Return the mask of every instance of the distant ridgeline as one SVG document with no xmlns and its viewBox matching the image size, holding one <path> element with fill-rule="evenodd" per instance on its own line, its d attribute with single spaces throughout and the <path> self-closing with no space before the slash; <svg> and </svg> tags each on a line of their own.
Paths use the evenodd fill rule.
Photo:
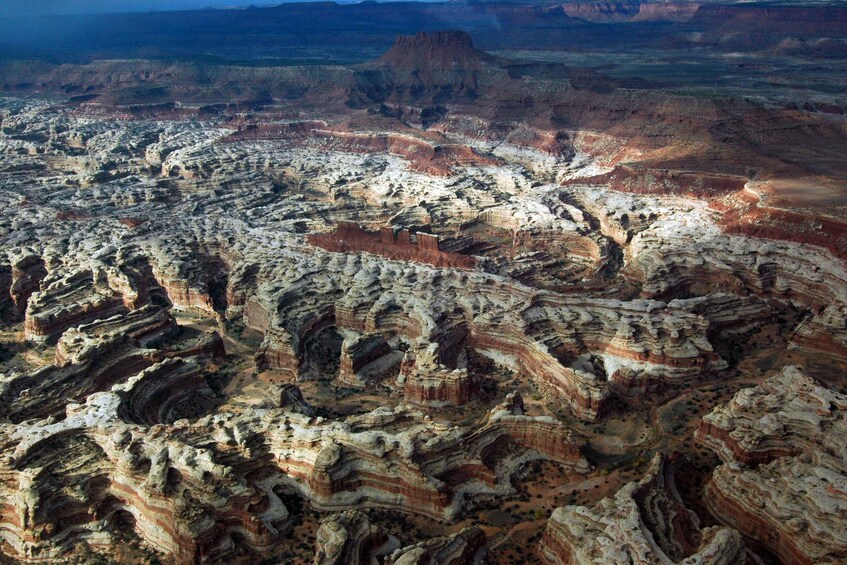
<svg viewBox="0 0 847 565">
<path fill-rule="evenodd" d="M 667 49 L 686 48 L 696 32 L 704 34 L 699 45 L 722 51 L 759 51 L 766 48 L 783 49 L 784 34 L 804 38 L 803 52 L 818 51 L 816 38 L 828 39 L 820 53 L 830 57 L 834 48 L 843 54 L 843 43 L 831 41 L 847 34 L 847 7 L 842 3 L 789 2 L 733 2 L 729 0 L 689 2 L 593 1 L 549 3 L 530 0 L 451 2 L 366 2 L 344 5 L 333 2 L 295 2 L 267 8 L 107 14 L 39 15 L 24 8 L 19 15 L 3 7 L 12 0 L 0 3 L 0 60 L 42 57 L 55 62 L 81 62 L 108 54 L 109 58 L 159 58 L 177 55 L 203 62 L 229 62 L 249 65 L 334 63 L 344 64 L 368 62 L 386 51 L 398 35 L 412 35 L 421 31 L 470 30 L 481 49 L 606 49 L 611 44 L 627 50 L 633 46 Z M 453 44 L 460 57 L 470 47 Z"/>
</svg>

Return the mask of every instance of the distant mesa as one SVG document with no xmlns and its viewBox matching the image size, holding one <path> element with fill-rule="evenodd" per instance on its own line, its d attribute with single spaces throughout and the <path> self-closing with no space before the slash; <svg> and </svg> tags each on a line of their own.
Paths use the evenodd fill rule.
<svg viewBox="0 0 847 565">
<path fill-rule="evenodd" d="M 438 32 L 423 32 L 407 36 L 399 36 L 390 50 L 375 62 L 379 65 L 383 65 L 398 69 L 422 69 L 445 70 L 455 69 L 468 70 L 478 70 L 496 64 L 497 58 L 474 47 L 471 36 L 463 31 L 440 31 Z"/>
</svg>

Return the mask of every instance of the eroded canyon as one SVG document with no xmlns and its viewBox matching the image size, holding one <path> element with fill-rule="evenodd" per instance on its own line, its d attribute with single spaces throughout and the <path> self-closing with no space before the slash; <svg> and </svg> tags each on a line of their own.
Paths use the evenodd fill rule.
<svg viewBox="0 0 847 565">
<path fill-rule="evenodd" d="M 847 379 L 847 225 L 844 196 L 847 131 L 842 115 L 757 104 L 745 98 L 693 98 L 647 85 L 631 89 L 602 74 L 574 69 L 556 76 L 477 49 L 468 33 L 440 32 L 399 38 L 385 56 L 351 67 L 260 69 L 221 67 L 200 82 L 177 63 L 113 61 L 61 66 L 38 78 L 43 96 L 16 94 L 0 99 L 0 548 L 7 559 L 23 562 L 432 563 L 839 563 L 847 560 Z M 167 84 L 172 101 L 144 104 L 132 99 L 145 82 Z M 240 79 L 250 91 L 244 101 L 232 98 Z"/>
</svg>

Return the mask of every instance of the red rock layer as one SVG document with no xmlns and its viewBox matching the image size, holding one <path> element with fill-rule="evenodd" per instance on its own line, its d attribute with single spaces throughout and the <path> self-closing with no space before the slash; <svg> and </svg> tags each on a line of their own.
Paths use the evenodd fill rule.
<svg viewBox="0 0 847 565">
<path fill-rule="evenodd" d="M 581 458 L 580 447 L 568 429 L 558 421 L 536 417 L 520 416 L 506 416 L 492 422 L 490 426 L 509 438 L 518 445 L 537 451 L 551 460 L 573 464 Z"/>
<path fill-rule="evenodd" d="M 696 23 L 711 26 L 719 26 L 723 29 L 730 30 L 738 29 L 746 31 L 752 30 L 763 31 L 776 31 L 794 34 L 830 32 L 828 33 L 847 33 L 847 9 L 839 6 L 824 5 L 818 6 L 811 5 L 801 6 L 780 5 L 764 7 L 756 6 L 705 4 L 699 7 L 692 21 Z"/>
<path fill-rule="evenodd" d="M 629 165 L 617 165 L 612 171 L 600 175 L 572 180 L 565 183 L 566 185 L 579 184 L 593 184 L 606 185 L 614 190 L 644 194 L 667 194 L 679 196 L 714 197 L 736 192 L 742 189 L 748 180 L 747 178 L 736 176 L 695 172 L 637 168 Z"/>
<path fill-rule="evenodd" d="M 67 329 L 85 322 L 89 322 L 101 318 L 107 318 L 125 311 L 123 301 L 118 298 L 103 297 L 98 300 L 80 304 L 74 304 L 62 310 L 61 315 L 48 314 L 48 316 L 28 315 L 25 320 L 24 327 L 25 332 L 29 339 L 46 338 L 56 337 Z"/>
<path fill-rule="evenodd" d="M 539 378 L 544 382 L 563 392 L 565 400 L 576 415 L 593 421 L 603 412 L 609 400 L 607 395 L 594 396 L 578 389 L 579 376 L 571 369 L 563 365 L 548 351 L 543 351 L 529 336 L 510 335 L 479 330 L 471 333 L 471 342 L 475 348 L 484 350 L 488 349 L 496 351 L 502 354 L 512 356 L 518 360 L 522 369 L 527 373 Z"/>
<path fill-rule="evenodd" d="M 309 456 L 310 461 L 290 459 L 275 461 L 282 471 L 305 482 L 309 489 L 309 498 L 315 507 L 327 510 L 342 510 L 358 504 L 379 507 L 389 507 L 399 503 L 419 514 L 442 520 L 451 501 L 451 495 L 443 483 L 436 483 L 428 479 L 417 465 L 403 458 L 392 456 L 393 466 L 386 470 L 383 453 L 369 451 L 362 445 L 347 442 L 323 446 L 318 453 Z"/>
<path fill-rule="evenodd" d="M 717 478 L 713 477 L 704 492 L 704 497 L 709 510 L 713 515 L 720 516 L 723 522 L 737 529 L 753 540 L 763 540 L 768 550 L 779 557 L 781 562 L 793 565 L 815 565 L 815 561 L 802 553 L 792 540 L 793 534 L 775 527 L 773 523 L 750 509 L 749 504 L 738 499 L 735 493 L 727 492 L 722 489 L 713 487 Z M 724 472 L 719 470 L 715 473 Z"/>
<path fill-rule="evenodd" d="M 194 287 L 186 280 L 162 275 L 158 277 L 158 282 L 165 291 L 172 304 L 178 308 L 195 308 L 210 313 L 214 313 L 214 306 L 207 290 Z"/>
<path fill-rule="evenodd" d="M 148 425 L 163 423 L 170 423 L 181 417 L 184 412 L 188 416 L 192 415 L 180 409 L 180 404 L 191 404 L 195 407 L 210 403 L 212 393 L 204 378 L 202 368 L 196 362 L 173 359 L 155 365 L 144 371 L 121 388 L 122 405 L 119 413 L 125 421 Z"/>
<path fill-rule="evenodd" d="M 467 403 L 470 399 L 474 389 L 474 381 L 466 370 L 433 369 L 413 370 L 405 376 L 401 374 L 405 380 L 403 389 L 404 401 L 417 406 L 427 406 L 431 407 L 446 406 L 461 406 Z"/>
<path fill-rule="evenodd" d="M 231 475 L 232 469 L 214 463 L 211 453 L 176 441 L 162 428 L 127 425 L 116 417 L 121 408 L 117 394 L 100 392 L 89 397 L 86 405 L 69 405 L 66 420 L 31 422 L 33 434 L 15 434 L 2 468 L 4 495 L 17 488 L 22 496 L 4 506 L 0 526 L 0 534 L 25 560 L 59 561 L 70 548 L 62 543 L 68 536 L 76 541 L 87 540 L 93 545 L 114 542 L 115 521 L 128 522 L 136 534 L 175 563 L 184 564 L 223 560 L 233 551 L 232 534 L 259 553 L 279 541 L 280 532 L 288 528 L 287 512 L 255 512 L 255 506 L 262 501 L 262 494 Z M 162 366 L 187 367 L 182 361 L 170 361 Z M 70 485 L 75 490 L 72 498 L 63 494 Z M 10 439 L 8 426 L 3 440 Z M 147 407 L 158 412 L 156 404 Z M 156 374 L 145 375 L 155 381 Z M 140 384 L 137 378 L 129 387 Z"/>
<path fill-rule="evenodd" d="M 227 123 L 230 127 L 234 127 L 238 130 L 230 135 L 225 139 L 230 142 L 243 141 L 268 140 L 303 140 L 311 137 L 316 130 L 325 130 L 327 123 L 322 121 L 304 121 L 273 123 L 254 123 L 243 120 L 234 120 Z"/>
<path fill-rule="evenodd" d="M 347 253 L 366 252 L 387 257 L 392 259 L 427 263 L 438 267 L 468 269 L 474 268 L 475 260 L 470 256 L 440 251 L 437 236 L 420 232 L 416 233 L 417 243 L 411 241 L 411 233 L 407 230 L 401 230 L 395 234 L 393 228 L 383 228 L 379 233 L 367 232 L 352 222 L 340 221 L 333 233 L 323 234 L 309 234 L 308 241 L 312 244 L 330 251 Z"/>
<path fill-rule="evenodd" d="M 720 224 L 726 233 L 769 239 L 774 239 L 814 245 L 825 248 L 841 259 L 847 260 L 847 223 L 836 219 L 764 206 L 760 206 L 758 197 L 747 191 L 736 194 L 729 202 L 716 201 L 711 203 L 711 207 L 721 212 Z"/>
<path fill-rule="evenodd" d="M 610 398 L 605 368 L 584 370 L 574 364 L 577 355 L 603 354 L 638 364 L 649 363 L 662 367 L 663 377 L 656 376 L 656 371 L 644 372 L 642 380 L 629 382 L 624 372 L 614 371 L 610 377 L 623 388 L 631 385 L 639 387 L 698 376 L 709 367 L 719 369 L 723 363 L 713 350 L 692 346 L 693 336 L 700 335 L 707 329 L 708 320 L 691 316 L 689 328 L 681 332 L 658 319 L 647 320 L 643 311 L 632 312 L 643 320 L 635 325 L 648 324 L 655 327 L 647 331 L 631 326 L 632 320 L 620 325 L 621 315 L 606 304 L 576 301 L 545 295 L 529 301 L 527 315 L 531 320 L 487 323 L 480 318 L 466 323 L 460 316 L 439 322 L 441 329 L 436 334 L 427 336 L 426 342 L 434 346 L 432 362 L 419 363 L 417 351 L 409 361 L 426 368 L 443 366 L 450 370 L 456 367 L 455 357 L 462 348 L 493 352 L 504 357 L 506 362 L 554 387 L 577 416 L 588 419 L 596 418 Z M 363 300 L 352 306 L 346 301 L 333 302 L 329 299 L 326 306 L 298 321 L 285 324 L 289 329 L 270 327 L 267 314 L 262 313 L 258 304 L 247 303 L 247 325 L 265 333 L 265 341 L 256 354 L 261 366 L 282 370 L 291 381 L 299 377 L 304 354 L 304 340 L 318 328 L 330 325 L 363 333 L 377 332 L 386 335 L 403 335 L 410 343 L 423 337 L 423 321 L 399 308 L 374 309 L 372 300 Z M 417 386 L 423 381 L 412 379 L 408 396 L 422 401 L 447 400 L 460 402 L 467 397 L 467 385 L 460 379 L 454 379 L 455 386 L 433 382 L 424 387 Z M 557 317 L 572 310 L 585 313 L 580 324 L 581 338 L 577 343 L 570 336 L 573 331 L 572 322 Z M 403 372 L 410 375 L 410 366 Z"/>
<path fill-rule="evenodd" d="M 580 448 L 571 431 L 565 424 L 551 417 L 525 415 L 523 400 L 519 393 L 514 392 L 507 395 L 503 403 L 491 410 L 487 423 L 471 437 L 485 445 L 492 445 L 501 437 L 507 437 L 516 444 L 536 451 L 543 454 L 549 459 L 572 465 L 583 460 Z"/>
<path fill-rule="evenodd" d="M 563 9 L 568 16 L 589 21 L 601 23 L 628 21 L 688 21 L 695 15 L 701 4 L 696 3 L 689 3 L 665 2 L 657 3 L 634 0 L 586 2 L 577 2 L 564 4 Z"/>
<path fill-rule="evenodd" d="M 389 309 L 375 312 L 371 311 L 371 304 L 363 303 L 357 307 L 352 307 L 348 304 L 338 303 L 334 306 L 336 326 L 349 329 L 362 333 L 371 333 L 378 332 L 387 335 L 395 334 L 405 336 L 411 343 L 424 335 L 424 329 L 420 321 L 402 311 Z"/>
<path fill-rule="evenodd" d="M 706 489 L 705 500 L 712 514 L 725 523 L 736 528 L 784 562 L 801 564 L 842 562 L 847 556 L 847 531 L 843 528 L 847 497 L 845 490 L 845 452 L 843 438 L 847 428 L 847 397 L 814 381 L 796 367 L 785 367 L 782 372 L 754 388 L 742 389 L 727 403 L 720 406 L 704 417 L 696 437 L 715 451 L 724 462 L 714 471 Z"/>
<path fill-rule="evenodd" d="M 741 445 L 737 439 L 731 435 L 730 430 L 716 425 L 712 422 L 704 419 L 700 424 L 696 432 L 698 437 L 703 438 L 709 436 L 709 443 L 716 442 L 731 453 L 733 459 L 749 466 L 756 466 L 770 462 L 777 458 L 798 455 L 799 449 L 788 445 L 766 447 L 768 448 L 751 450 Z"/>
<path fill-rule="evenodd" d="M 520 230 L 515 232 L 513 239 L 513 251 L 518 249 L 522 252 L 529 250 L 567 249 L 568 253 L 597 262 L 601 257 L 601 250 L 596 241 L 578 234 L 549 230 Z"/>
<path fill-rule="evenodd" d="M 115 480 L 110 486 L 110 493 L 121 507 L 135 516 L 137 533 L 152 546 L 171 556 L 176 563 L 185 564 L 206 562 L 211 559 L 219 558 L 221 537 L 232 530 L 244 536 L 250 545 L 257 549 L 271 546 L 278 536 L 278 532 L 272 530 L 256 516 L 246 510 L 250 503 L 248 498 L 241 496 L 232 496 L 226 508 L 220 509 L 211 517 L 204 512 L 188 520 L 174 519 L 179 515 L 176 499 L 163 492 L 152 491 L 144 485 L 132 482 L 133 476 L 125 483 Z M 195 491 L 204 489 L 194 487 Z M 99 518 L 96 513 L 92 518 Z"/>
</svg>

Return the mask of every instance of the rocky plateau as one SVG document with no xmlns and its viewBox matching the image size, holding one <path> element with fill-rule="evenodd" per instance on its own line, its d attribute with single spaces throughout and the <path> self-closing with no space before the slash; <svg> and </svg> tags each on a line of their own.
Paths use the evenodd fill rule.
<svg viewBox="0 0 847 565">
<path fill-rule="evenodd" d="M 518 563 L 679 564 L 844 563 L 847 558 L 847 217 L 845 211 L 847 128 L 842 115 L 764 104 L 737 97 L 696 97 L 646 83 L 635 89 L 599 69 L 522 66 L 518 60 L 478 49 L 470 33 L 444 30 L 399 37 L 382 57 L 351 65 L 205 67 L 150 58 L 0 68 L 0 561 L 27 563 L 192 563 L 437 564 Z M 714 25 L 729 33 L 753 16 L 713 4 L 609 2 L 549 7 L 545 15 L 586 25 Z M 519 5 L 496 5 L 516 22 L 526 16 Z M 780 33 L 779 17 L 769 12 L 768 33 Z M 812 8 L 794 15 L 805 23 L 817 21 Z M 840 9 L 826 29 L 844 24 Z"/>
</svg>

